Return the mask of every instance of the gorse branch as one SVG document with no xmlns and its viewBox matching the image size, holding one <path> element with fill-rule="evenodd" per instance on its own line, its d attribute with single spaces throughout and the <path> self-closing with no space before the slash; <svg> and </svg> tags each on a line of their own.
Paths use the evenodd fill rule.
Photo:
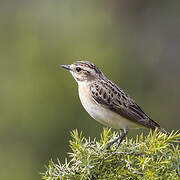
<svg viewBox="0 0 180 180">
<path fill-rule="evenodd" d="M 168 136 L 162 133 L 156 132 L 150 132 L 145 138 L 142 134 L 130 139 L 126 138 L 120 145 L 118 149 L 113 145 L 110 151 L 106 149 L 107 144 L 113 139 L 118 137 L 118 132 L 112 132 L 111 129 L 104 128 L 99 140 L 86 139 L 82 134 L 75 130 L 71 133 L 72 137 L 72 140 L 70 140 L 70 146 L 72 151 L 69 155 L 70 159 L 68 162 L 66 159 L 64 164 L 61 164 L 58 159 L 57 164 L 51 161 L 50 161 L 46 172 L 42 174 L 42 179 L 47 180 L 75 179 L 77 180 L 82 179 L 142 179 L 170 179 L 174 180 L 180 178 L 180 151 L 179 146 L 177 143 L 180 137 L 180 133 L 176 132 L 173 132 Z"/>
</svg>

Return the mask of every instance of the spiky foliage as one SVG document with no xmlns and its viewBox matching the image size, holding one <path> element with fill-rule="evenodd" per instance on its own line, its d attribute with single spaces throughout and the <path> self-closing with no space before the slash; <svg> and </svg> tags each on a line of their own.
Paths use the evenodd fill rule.
<svg viewBox="0 0 180 180">
<path fill-rule="evenodd" d="M 120 145 L 117 150 L 115 145 L 113 145 L 110 150 L 106 150 L 107 143 L 118 136 L 118 132 L 112 132 L 110 129 L 104 128 L 99 140 L 86 139 L 82 134 L 82 132 L 79 134 L 77 130 L 74 130 L 71 134 L 73 138 L 70 142 L 70 146 L 73 152 L 69 153 L 70 160 L 62 164 L 58 161 L 57 163 L 50 161 L 46 172 L 42 174 L 42 179 L 46 180 L 50 180 L 73 179 L 80 180 L 105 179 L 151 179 L 168 179 L 174 180 L 180 178 L 180 150 L 177 142 L 180 137 L 180 133 L 176 132 L 173 132 L 168 136 L 165 135 L 156 131 L 152 133 L 151 131 L 145 138 L 142 134 L 133 139 L 126 138 Z"/>
</svg>

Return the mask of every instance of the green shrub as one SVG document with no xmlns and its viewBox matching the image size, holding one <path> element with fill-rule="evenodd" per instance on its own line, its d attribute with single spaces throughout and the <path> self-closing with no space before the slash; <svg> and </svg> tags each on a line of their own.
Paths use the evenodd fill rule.
<svg viewBox="0 0 180 180">
<path fill-rule="evenodd" d="M 74 179 L 78 180 L 80 179 L 84 180 L 101 179 L 147 179 L 170 179 L 174 180 L 180 178 L 180 151 L 179 147 L 177 143 L 180 137 L 180 133 L 176 132 L 172 132 L 169 137 L 163 134 L 156 131 L 154 132 L 150 132 L 145 138 L 142 134 L 134 138 L 130 139 L 126 138 L 120 145 L 117 150 L 114 144 L 109 151 L 106 147 L 108 143 L 118 136 L 118 132 L 112 132 L 111 129 L 104 128 L 99 140 L 91 140 L 90 138 L 86 139 L 83 135 L 76 130 L 72 131 L 72 140 L 70 140 L 70 146 L 72 151 L 69 155 L 70 160 L 62 164 L 58 161 L 56 164 L 51 160 L 45 173 L 42 174 L 42 179 L 47 180 Z"/>
</svg>

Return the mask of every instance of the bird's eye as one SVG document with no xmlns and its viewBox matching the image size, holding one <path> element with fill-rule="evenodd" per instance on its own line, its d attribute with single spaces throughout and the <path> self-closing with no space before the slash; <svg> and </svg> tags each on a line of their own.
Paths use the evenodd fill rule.
<svg viewBox="0 0 180 180">
<path fill-rule="evenodd" d="M 76 70 L 78 72 L 80 72 L 82 69 L 79 67 L 77 67 Z"/>
</svg>

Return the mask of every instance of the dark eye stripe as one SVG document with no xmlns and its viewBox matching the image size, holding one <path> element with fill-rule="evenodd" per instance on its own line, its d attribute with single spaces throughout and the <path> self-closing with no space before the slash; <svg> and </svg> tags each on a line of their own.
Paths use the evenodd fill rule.
<svg viewBox="0 0 180 180">
<path fill-rule="evenodd" d="M 92 63 L 85 61 L 87 62 L 78 61 L 74 64 L 79 65 L 80 65 L 88 67 L 92 69 L 94 69 L 95 72 L 99 74 L 103 74 L 102 73 L 96 65 Z"/>
</svg>

